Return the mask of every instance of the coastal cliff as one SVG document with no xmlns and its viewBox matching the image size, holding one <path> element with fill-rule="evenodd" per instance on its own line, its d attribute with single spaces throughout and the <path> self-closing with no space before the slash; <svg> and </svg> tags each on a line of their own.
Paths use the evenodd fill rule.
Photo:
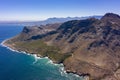
<svg viewBox="0 0 120 80">
<path fill-rule="evenodd" d="M 89 76 L 90 80 L 120 80 L 120 16 L 116 14 L 111 13 L 107 13 L 99 20 L 100 19 L 91 18 L 83 20 L 76 20 L 68 21 L 64 23 L 60 24 L 51 24 L 38 27 L 34 26 L 35 27 L 24 27 L 23 31 L 18 35 L 6 41 L 5 41 L 4 45 L 10 47 L 19 51 L 25 51 L 31 54 L 36 54 L 43 57 L 47 56 L 55 62 L 58 63 L 63 63 L 67 72 L 71 72 L 77 74 L 81 76 Z"/>
</svg>

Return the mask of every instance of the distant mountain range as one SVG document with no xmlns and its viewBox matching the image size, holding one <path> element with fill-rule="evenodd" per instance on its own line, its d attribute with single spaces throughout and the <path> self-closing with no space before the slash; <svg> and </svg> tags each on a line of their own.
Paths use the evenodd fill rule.
<svg viewBox="0 0 120 80">
<path fill-rule="evenodd" d="M 46 19 L 47 20 L 39 21 L 25 21 L 27 22 L 19 21 L 0 21 L 0 24 L 14 24 L 28 26 L 41 25 L 42 25 L 56 23 L 61 23 L 72 20 L 81 20 L 94 17 L 94 18 L 99 19 L 103 16 L 88 16 L 84 17 L 73 17 L 59 18 L 55 17 Z"/>
</svg>

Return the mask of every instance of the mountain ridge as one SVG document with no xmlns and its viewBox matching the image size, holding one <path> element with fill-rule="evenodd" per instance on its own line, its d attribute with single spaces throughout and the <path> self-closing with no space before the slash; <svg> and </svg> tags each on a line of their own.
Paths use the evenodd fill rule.
<svg viewBox="0 0 120 80">
<path fill-rule="evenodd" d="M 43 33 L 44 34 L 38 33 L 40 34 L 35 33 L 35 35 L 30 36 L 28 34 L 28 33 L 25 35 L 21 35 L 26 37 L 23 39 L 20 36 L 21 34 L 18 35 L 17 38 L 15 37 L 6 41 L 5 44 L 6 45 L 15 49 L 25 51 L 32 54 L 34 53 L 39 55 L 38 56 L 42 55 L 43 56 L 47 56 L 54 61 L 59 63 L 63 63 L 67 72 L 71 72 L 75 73 L 79 75 L 85 76 L 89 76 L 90 80 L 111 80 L 109 79 L 115 80 L 119 80 L 120 78 L 120 31 L 120 16 L 116 14 L 111 13 L 107 13 L 100 19 L 91 18 L 83 20 L 73 20 L 62 23 L 58 25 L 56 29 L 49 31 L 51 32 Z M 24 32 L 24 29 L 22 33 L 26 33 Z M 20 37 L 22 40 L 19 40 Z M 30 37 L 27 38 L 28 35 L 29 36 Z M 53 25 L 55 24 L 50 24 Z"/>
</svg>

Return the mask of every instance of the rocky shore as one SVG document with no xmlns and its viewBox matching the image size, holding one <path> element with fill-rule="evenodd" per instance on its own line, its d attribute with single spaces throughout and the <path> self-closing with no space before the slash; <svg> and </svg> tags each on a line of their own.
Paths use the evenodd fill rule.
<svg viewBox="0 0 120 80">
<path fill-rule="evenodd" d="M 28 52 L 22 51 L 17 51 L 19 50 L 12 45 L 8 44 L 7 45 L 7 40 L 10 40 L 8 39 L 6 40 L 4 40 L 1 44 L 2 46 L 7 48 L 11 50 L 11 51 L 20 52 L 24 53 L 28 55 L 33 55 L 37 58 L 42 58 L 42 56 L 39 54 L 32 54 Z M 87 75 L 77 75 L 77 73 L 72 72 L 74 71 L 65 70 L 63 69 L 65 73 L 72 73 L 76 75 L 76 76 L 83 77 L 84 80 L 89 80 L 89 76 Z M 57 64 L 59 63 L 56 63 L 56 61 L 53 61 L 51 60 L 53 64 L 57 65 L 61 64 L 62 63 Z M 62 64 L 63 66 L 65 65 L 63 64 Z M 45 57 L 43 57 L 43 58 L 44 58 Z M 47 58 L 48 58 L 48 57 L 47 56 Z"/>
</svg>

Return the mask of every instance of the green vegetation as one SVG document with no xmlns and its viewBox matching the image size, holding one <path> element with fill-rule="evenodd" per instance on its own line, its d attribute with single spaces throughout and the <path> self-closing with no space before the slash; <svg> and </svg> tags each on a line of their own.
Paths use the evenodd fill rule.
<svg viewBox="0 0 120 80">
<path fill-rule="evenodd" d="M 58 63 L 62 63 L 66 58 L 70 56 L 71 55 L 65 54 L 63 54 L 61 53 L 59 48 L 54 46 L 49 46 L 46 44 L 41 40 L 32 40 L 30 41 L 25 42 L 27 41 L 25 41 L 15 42 L 15 46 L 18 50 L 23 51 L 25 51 L 29 53 L 41 55 L 43 57 L 47 56 L 48 57 L 54 61 L 54 62 Z"/>
</svg>

